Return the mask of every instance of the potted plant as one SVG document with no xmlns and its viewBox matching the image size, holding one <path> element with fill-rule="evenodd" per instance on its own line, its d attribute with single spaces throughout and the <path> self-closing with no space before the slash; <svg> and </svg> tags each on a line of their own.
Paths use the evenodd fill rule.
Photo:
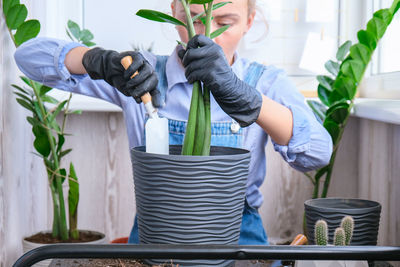
<svg viewBox="0 0 400 267">
<path fill-rule="evenodd" d="M 394 0 L 391 7 L 379 10 L 373 14 L 373 18 L 368 22 L 365 30 L 360 30 L 357 35 L 359 43 L 352 45 L 351 41 L 345 42 L 338 50 L 336 56 L 336 61 L 330 60 L 324 65 L 331 75 L 324 75 L 316 76 L 319 82 L 318 91 L 318 96 L 320 101 L 308 100 L 307 102 L 331 136 L 334 145 L 332 155 L 328 165 L 316 171 L 313 175 L 305 173 L 314 186 L 312 198 L 326 198 L 327 196 L 338 148 L 353 105 L 356 92 L 379 41 L 384 35 L 394 16 L 400 8 L 400 0 Z M 309 210 L 306 203 L 306 209 L 304 219 L 304 229 L 308 234 L 308 239 L 313 240 L 312 233 L 313 229 L 306 229 L 306 219 L 308 227 L 312 226 L 319 218 L 312 214 L 306 214 Z M 341 208 L 341 203 L 348 201 L 352 202 L 354 200 L 337 200 L 338 206 L 329 206 L 329 208 L 337 208 L 338 215 L 349 212 L 350 206 L 345 206 L 343 211 Z M 379 215 L 375 220 L 374 225 L 379 225 Z M 374 204 L 375 207 L 380 210 L 380 204 Z M 318 205 L 323 205 L 324 201 L 320 200 Z M 323 182 L 322 192 L 320 189 L 321 182 Z M 368 244 L 376 243 L 376 240 Z M 366 201 L 360 200 L 361 202 L 366 203 Z"/>
<path fill-rule="evenodd" d="M 340 226 L 336 228 L 331 228 L 334 230 L 333 241 L 333 246 L 346 246 L 350 245 L 355 227 L 354 219 L 350 216 L 346 216 L 341 219 Z M 300 267 L 311 267 L 315 266 L 328 267 L 347 267 L 351 266 L 354 267 L 368 267 L 368 262 L 364 261 L 297 261 L 295 266 Z M 314 232 L 315 239 L 316 245 L 321 246 L 329 246 L 329 237 L 328 232 L 329 228 L 327 222 L 321 219 L 315 223 Z"/>
<path fill-rule="evenodd" d="M 210 95 L 208 88 L 202 88 L 201 82 L 194 82 L 189 115 L 183 146 L 171 146 L 169 155 L 146 153 L 144 147 L 138 147 L 131 150 L 134 178 L 140 243 L 211 244 L 238 244 L 240 228 L 245 199 L 246 184 L 250 159 L 249 151 L 241 149 L 225 147 L 210 147 L 211 134 Z M 212 17 L 212 11 L 229 3 L 224 1 L 214 5 L 212 0 L 181 0 L 186 16 L 186 21 L 182 21 L 163 13 L 152 10 L 138 10 L 137 15 L 152 20 L 186 27 L 190 40 L 195 34 L 193 22 L 200 19 L 205 25 L 206 30 L 205 35 L 214 38 L 225 31 L 229 26 L 222 27 L 211 34 L 210 28 Z M 211 266 L 227 266 L 232 265 L 233 261 L 197 260 L 180 260 L 173 263 L 181 265 Z M 190 13 L 190 4 L 203 4 L 205 11 L 191 18 Z M 149 264 L 161 264 L 166 261 L 148 260 Z M 187 45 L 179 41 L 182 46 Z"/>
<path fill-rule="evenodd" d="M 52 231 L 38 233 L 24 239 L 23 244 L 25 252 L 33 248 L 47 243 L 68 242 L 85 242 L 89 241 L 104 242 L 105 238 L 104 234 L 91 231 L 78 230 L 77 226 L 79 194 L 79 184 L 73 163 L 71 162 L 68 170 L 61 165 L 61 159 L 73 150 L 63 148 L 67 134 L 65 130 L 66 121 L 69 114 L 77 114 L 81 112 L 68 110 L 72 94 L 67 100 L 59 101 L 49 95 L 51 88 L 24 77 L 20 77 L 26 86 L 11 85 L 15 88 L 16 101 L 23 107 L 32 113 L 26 120 L 32 125 L 32 131 L 35 137 L 33 145 L 37 153 L 34 153 L 42 158 L 47 173 L 53 206 L 53 218 Z M 40 23 L 36 20 L 26 20 L 28 12 L 26 6 L 16 1 L 3 1 L 3 12 L 5 16 L 11 39 L 17 47 L 26 41 L 37 36 L 40 30 Z M 87 30 L 81 30 L 76 23 L 69 21 L 67 31 L 70 37 L 74 36 L 79 41 L 87 45 L 92 45 L 93 35 Z M 68 218 L 67 216 L 63 188 L 63 184 L 68 184 Z M 57 116 L 62 116 L 61 125 L 57 120 Z"/>
</svg>

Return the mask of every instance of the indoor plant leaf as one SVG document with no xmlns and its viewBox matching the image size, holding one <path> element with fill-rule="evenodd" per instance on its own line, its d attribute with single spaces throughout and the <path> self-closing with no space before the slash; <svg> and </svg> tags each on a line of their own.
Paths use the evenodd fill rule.
<svg viewBox="0 0 400 267">
<path fill-rule="evenodd" d="M 322 122 L 326 119 L 325 118 L 326 107 L 319 102 L 314 100 L 307 100 L 307 103 L 313 111 L 315 115 L 319 118 L 320 123 L 324 123 Z"/>
<path fill-rule="evenodd" d="M 212 2 L 214 0 L 189 0 L 189 4 L 204 4 Z"/>
<path fill-rule="evenodd" d="M 368 31 L 372 33 L 380 39 L 384 34 L 386 30 L 387 26 L 383 20 L 379 18 L 375 17 L 369 21 L 367 25 L 367 31 Z"/>
<path fill-rule="evenodd" d="M 70 166 L 68 179 L 69 187 L 68 196 L 68 200 L 69 214 L 74 217 L 76 216 L 78 204 L 79 202 L 79 185 L 77 177 L 74 166 L 71 161 Z"/>
<path fill-rule="evenodd" d="M 338 50 L 336 54 L 336 59 L 339 61 L 343 61 L 346 56 L 347 55 L 352 44 L 352 42 L 351 41 L 347 41 L 341 45 Z"/>
<path fill-rule="evenodd" d="M 353 45 L 350 49 L 350 57 L 356 60 L 361 60 L 366 66 L 370 60 L 372 54 L 370 49 L 366 46 L 363 44 L 358 43 L 358 44 Z"/>
<path fill-rule="evenodd" d="M 167 14 L 157 11 L 153 10 L 141 9 L 135 14 L 141 17 L 145 18 L 149 20 L 161 22 L 170 23 L 175 25 L 182 26 L 186 27 L 186 24 L 179 20 Z"/>
<path fill-rule="evenodd" d="M 79 39 L 83 42 L 88 42 L 94 38 L 93 34 L 88 30 L 87 29 L 83 29 L 80 33 L 79 37 L 80 37 Z"/>
<path fill-rule="evenodd" d="M 360 30 L 357 35 L 358 39 L 360 43 L 366 45 L 369 49 L 374 50 L 376 49 L 377 45 L 377 41 L 376 36 L 372 33 L 364 30 Z"/>
<path fill-rule="evenodd" d="M 340 64 L 331 60 L 330 60 L 326 62 L 324 66 L 325 66 L 325 67 L 328 71 L 329 72 L 334 76 L 336 77 L 338 74 L 340 68 Z"/>
<path fill-rule="evenodd" d="M 58 139 L 57 148 L 57 152 L 59 152 L 62 148 L 63 145 L 65 141 L 65 137 L 63 135 L 59 134 L 58 135 Z"/>
<path fill-rule="evenodd" d="M 51 147 L 49 142 L 47 136 L 46 130 L 41 126 L 36 125 L 36 126 L 33 127 L 32 130 L 36 138 L 35 138 L 34 142 L 34 146 L 37 152 L 39 152 L 43 157 L 47 157 L 50 153 L 51 151 Z"/>
<path fill-rule="evenodd" d="M 16 34 L 14 36 L 17 45 L 21 45 L 24 42 L 37 36 L 40 30 L 40 24 L 38 20 L 30 20 L 26 21 L 18 27 Z"/>
<path fill-rule="evenodd" d="M 373 17 L 381 19 L 386 25 L 389 25 L 391 23 L 393 16 L 392 12 L 388 9 L 383 9 L 376 11 L 373 15 Z"/>
<path fill-rule="evenodd" d="M 60 159 L 72 151 L 72 149 L 68 149 L 61 151 L 61 153 L 59 155 L 59 159 Z"/>
<path fill-rule="evenodd" d="M 53 89 L 53 88 L 43 85 L 41 85 L 39 91 L 40 91 L 39 95 L 42 96 L 46 94 L 48 92 Z"/>
<path fill-rule="evenodd" d="M 20 93 L 16 91 L 12 93 L 14 93 L 14 94 L 20 97 L 25 100 L 30 104 L 33 105 L 32 99 L 31 99 L 25 94 Z"/>
<path fill-rule="evenodd" d="M 231 25 L 226 25 L 218 29 L 211 33 L 210 38 L 210 39 L 214 39 L 215 38 L 227 30 L 230 26 Z"/>
<path fill-rule="evenodd" d="M 350 59 L 352 60 L 346 60 L 341 66 L 341 70 L 346 76 L 350 77 L 357 83 L 361 81 L 364 71 L 365 66 L 366 66 L 362 61 L 354 59 Z M 350 96 L 352 95 L 351 93 Z"/>
<path fill-rule="evenodd" d="M 15 5 L 9 9 L 6 19 L 6 21 L 8 28 L 13 29 L 17 29 L 25 20 L 27 16 L 27 8 L 23 5 L 17 4 Z"/>
<path fill-rule="evenodd" d="M 15 88 L 20 91 L 20 92 L 24 94 L 29 95 L 31 96 L 30 92 L 29 92 L 26 90 L 22 88 L 21 87 L 14 84 L 10 85 Z"/>
<path fill-rule="evenodd" d="M 59 101 L 53 97 L 52 97 L 48 95 L 45 95 L 41 97 L 43 101 L 49 103 L 53 104 L 57 104 Z"/>
<path fill-rule="evenodd" d="M 79 40 L 80 38 L 80 29 L 79 25 L 71 20 L 68 20 L 67 26 L 69 30 L 76 39 Z"/>
<path fill-rule="evenodd" d="M 332 91 L 331 91 L 325 87 L 321 84 L 319 84 L 318 87 L 318 96 L 322 103 L 329 107 L 330 104 L 329 97 Z"/>
<path fill-rule="evenodd" d="M 338 102 L 329 108 L 326 113 L 326 117 L 330 119 L 339 124 L 342 124 L 347 117 L 349 113 L 349 109 L 350 105 L 346 102 Z"/>
<path fill-rule="evenodd" d="M 82 43 L 87 46 L 90 47 L 97 45 L 96 44 L 96 43 L 89 41 L 83 41 Z"/>
<path fill-rule="evenodd" d="M 20 4 L 20 1 L 18 0 L 3 0 L 3 11 L 6 16 L 8 16 L 8 13 L 11 8 L 15 5 Z"/>
<path fill-rule="evenodd" d="M 338 139 L 340 132 L 340 128 L 338 124 L 332 120 L 327 118 L 326 120 L 325 118 L 324 124 L 323 124 L 326 130 L 328 131 L 332 138 L 333 144 L 335 145 Z"/>
<path fill-rule="evenodd" d="M 327 89 L 331 91 L 332 91 L 332 87 L 334 80 L 328 76 L 320 75 L 319 75 L 316 77 L 319 83 Z"/>
<path fill-rule="evenodd" d="M 338 77 L 338 79 L 336 79 L 334 85 L 335 91 L 336 91 L 344 97 L 345 99 L 350 100 L 355 96 L 357 87 L 355 81 L 349 77 L 343 75 L 343 76 Z"/>
<path fill-rule="evenodd" d="M 33 112 L 35 112 L 35 110 L 32 104 L 23 99 L 19 98 L 16 99 L 16 100 L 20 105 L 29 110 Z"/>
</svg>

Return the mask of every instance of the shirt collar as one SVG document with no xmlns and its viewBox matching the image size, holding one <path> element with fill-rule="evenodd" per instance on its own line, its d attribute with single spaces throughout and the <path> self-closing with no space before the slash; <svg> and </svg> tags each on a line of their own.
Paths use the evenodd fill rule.
<svg viewBox="0 0 400 267">
<path fill-rule="evenodd" d="M 166 65 L 166 75 L 168 87 L 168 90 L 172 88 L 175 85 L 181 83 L 186 83 L 187 81 L 186 77 L 185 76 L 185 71 L 181 61 L 177 53 L 181 49 L 180 45 L 177 45 L 168 59 Z M 239 60 L 239 56 L 237 52 L 235 52 L 234 55 L 234 62 L 231 67 L 235 73 L 241 72 L 242 71 L 241 60 Z"/>
</svg>

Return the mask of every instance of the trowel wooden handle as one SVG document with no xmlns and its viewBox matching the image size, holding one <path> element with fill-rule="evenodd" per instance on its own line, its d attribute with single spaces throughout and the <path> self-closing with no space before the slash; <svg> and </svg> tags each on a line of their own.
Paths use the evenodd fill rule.
<svg viewBox="0 0 400 267">
<path fill-rule="evenodd" d="M 305 236 L 302 234 L 298 234 L 295 238 L 291 243 L 290 245 L 305 245 L 308 241 L 306 237 L 307 236 Z"/>
<path fill-rule="evenodd" d="M 133 60 L 131 56 L 125 56 L 125 57 L 121 59 L 121 63 L 125 69 L 128 69 L 129 67 L 133 62 Z M 145 104 L 149 102 L 151 102 L 151 95 L 149 93 L 145 93 L 141 98 L 142 102 Z M 137 71 L 130 77 L 131 79 L 133 78 L 139 74 L 139 72 Z"/>
</svg>

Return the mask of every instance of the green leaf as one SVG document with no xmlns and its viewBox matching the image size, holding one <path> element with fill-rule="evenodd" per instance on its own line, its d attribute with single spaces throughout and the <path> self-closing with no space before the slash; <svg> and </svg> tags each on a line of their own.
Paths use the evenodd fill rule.
<svg viewBox="0 0 400 267">
<path fill-rule="evenodd" d="M 20 76 L 21 80 L 30 87 L 32 88 L 31 81 L 30 79 L 24 76 Z"/>
<path fill-rule="evenodd" d="M 383 9 L 376 11 L 373 15 L 374 18 L 378 18 L 382 20 L 386 25 L 387 26 L 391 23 L 393 16 L 392 12 L 388 9 Z"/>
<path fill-rule="evenodd" d="M 360 44 L 356 44 L 350 48 L 350 56 L 355 60 L 359 60 L 363 62 L 363 64 L 367 65 L 369 62 L 371 58 L 372 54 L 371 50 L 366 46 L 363 44 L 358 43 Z"/>
<path fill-rule="evenodd" d="M 59 152 L 62 148 L 63 145 L 65 141 L 65 137 L 63 135 L 59 134 L 58 135 L 58 139 L 57 148 L 57 152 Z"/>
<path fill-rule="evenodd" d="M 26 18 L 28 13 L 27 8 L 23 5 L 17 4 L 10 8 L 7 15 L 6 20 L 7 25 L 9 29 L 16 29 L 24 22 Z"/>
<path fill-rule="evenodd" d="M 341 123 L 342 125 L 347 117 L 348 117 L 349 113 L 349 104 L 346 102 L 340 102 L 331 106 L 326 113 L 326 117 L 330 119 L 340 125 Z"/>
<path fill-rule="evenodd" d="M 367 27 L 367 31 L 373 33 L 377 38 L 378 39 L 382 38 L 386 30 L 387 26 L 382 19 L 375 17 L 368 22 Z"/>
<path fill-rule="evenodd" d="M 226 25 L 216 30 L 210 34 L 210 39 L 213 39 L 220 35 L 227 30 L 230 26 L 231 25 Z"/>
<path fill-rule="evenodd" d="M 53 89 L 53 88 L 43 85 L 41 85 L 40 88 L 40 94 L 38 95 L 42 96 L 46 94 L 48 92 Z"/>
<path fill-rule="evenodd" d="M 317 114 L 317 118 L 318 116 L 320 122 L 322 123 L 325 119 L 325 113 L 327 109 L 326 108 L 326 107 L 319 102 L 314 100 L 307 100 L 307 102 L 310 107 L 313 111 L 316 116 Z"/>
<path fill-rule="evenodd" d="M 332 105 L 333 104 L 337 102 L 346 101 L 347 99 L 341 94 L 340 94 L 338 90 L 335 90 L 331 92 L 329 96 L 329 101 Z"/>
<path fill-rule="evenodd" d="M 20 105 L 29 110 L 33 112 L 35 112 L 35 110 L 32 104 L 31 104 L 25 100 L 20 98 L 17 98 L 16 100 Z"/>
<path fill-rule="evenodd" d="M 227 4 L 231 3 L 233 2 L 228 1 L 227 2 L 223 2 L 217 3 L 213 5 L 213 9 L 211 10 L 215 10 L 224 6 Z"/>
<path fill-rule="evenodd" d="M 328 90 L 332 91 L 332 86 L 334 82 L 334 80 L 328 76 L 319 75 L 318 74 L 317 79 L 321 85 L 325 87 Z"/>
<path fill-rule="evenodd" d="M 337 143 L 340 132 L 340 128 L 338 124 L 330 119 L 327 118 L 324 122 L 324 126 L 325 128 L 331 136 L 334 146 Z"/>
<path fill-rule="evenodd" d="M 69 100 L 65 100 L 61 102 L 60 102 L 57 107 L 53 113 L 54 119 L 64 107 L 68 101 Z"/>
<path fill-rule="evenodd" d="M 92 33 L 88 30 L 87 29 L 83 29 L 80 33 L 80 37 L 79 39 L 83 42 L 87 42 L 91 41 L 94 37 Z"/>
<path fill-rule="evenodd" d="M 214 0 L 189 0 L 188 3 L 191 4 L 204 4 L 212 2 Z"/>
<path fill-rule="evenodd" d="M 82 42 L 83 44 L 89 47 L 95 46 L 96 44 L 96 43 L 89 41 L 85 42 Z"/>
<path fill-rule="evenodd" d="M 81 115 L 82 114 L 82 110 L 76 110 L 72 111 L 68 111 L 67 115 L 68 114 L 74 114 Z"/>
<path fill-rule="evenodd" d="M 38 116 L 39 119 L 42 123 L 43 121 L 43 115 L 45 116 L 44 114 L 42 115 L 40 107 L 38 101 L 34 101 L 34 113 L 37 117 Z M 46 108 L 45 111 L 46 113 Z"/>
<path fill-rule="evenodd" d="M 66 28 L 66 33 L 70 39 L 71 41 L 75 41 L 75 40 L 72 36 L 69 30 L 67 29 Z"/>
<path fill-rule="evenodd" d="M 67 173 L 65 168 L 61 168 L 59 172 L 61 180 L 61 183 L 62 185 L 67 177 Z"/>
<path fill-rule="evenodd" d="M 20 4 L 20 1 L 18 0 L 3 0 L 3 11 L 6 17 L 8 16 L 8 13 L 11 8 L 15 5 Z"/>
<path fill-rule="evenodd" d="M 319 169 L 315 175 L 315 180 L 318 181 L 319 181 L 319 179 L 329 170 L 329 166 L 331 165 L 328 165 L 324 167 L 320 169 Z"/>
<path fill-rule="evenodd" d="M 72 151 L 72 149 L 68 149 L 63 151 L 59 154 L 59 160 L 66 155 Z"/>
<path fill-rule="evenodd" d="M 74 166 L 71 162 L 70 164 L 69 175 L 68 183 L 69 181 L 68 201 L 69 212 L 69 216 L 74 216 L 77 211 L 77 209 L 79 201 L 79 185 L 77 177 Z"/>
<path fill-rule="evenodd" d="M 40 24 L 38 20 L 28 20 L 23 23 L 23 24 L 19 26 L 15 35 L 14 36 L 16 43 L 18 46 L 25 42 L 26 41 L 33 38 L 37 36 L 40 30 Z"/>
<path fill-rule="evenodd" d="M 400 3 L 399 1 L 395 7 L 394 6 L 393 12 L 392 10 L 393 15 L 397 13 L 397 12 L 400 8 Z"/>
<path fill-rule="evenodd" d="M 30 104 L 33 105 L 32 99 L 27 96 L 24 94 L 18 92 L 14 92 L 14 94 L 20 97 L 25 100 Z"/>
<path fill-rule="evenodd" d="M 357 35 L 358 39 L 360 43 L 365 45 L 372 51 L 374 51 L 376 49 L 377 45 L 377 40 L 375 36 L 370 32 L 364 30 L 360 30 Z"/>
<path fill-rule="evenodd" d="M 32 96 L 31 95 L 31 93 L 20 87 L 14 84 L 10 85 L 15 88 L 21 92 L 22 93 L 26 95 Z"/>
<path fill-rule="evenodd" d="M 145 18 L 149 20 L 161 22 L 170 23 L 172 24 L 186 27 L 186 24 L 179 20 L 167 14 L 157 11 L 153 10 L 141 9 L 135 14 L 141 17 Z"/>
<path fill-rule="evenodd" d="M 33 126 L 31 127 L 40 126 L 40 122 L 36 119 L 32 117 L 27 116 L 29 117 L 26 118 L 28 122 Z"/>
<path fill-rule="evenodd" d="M 51 148 L 47 135 L 46 130 L 41 126 L 38 125 L 34 126 L 32 130 L 36 138 L 35 138 L 34 142 L 34 146 L 37 152 L 43 156 L 43 157 L 47 157 L 50 154 Z"/>
<path fill-rule="evenodd" d="M 336 55 L 336 59 L 339 61 L 343 61 L 346 56 L 348 53 L 352 44 L 352 42 L 351 41 L 347 41 L 341 45 L 338 50 Z"/>
<path fill-rule="evenodd" d="M 80 28 L 78 24 L 71 20 L 68 20 L 67 25 L 67 26 L 69 30 L 76 39 L 79 40 L 80 38 Z"/>
<path fill-rule="evenodd" d="M 322 85 L 320 83 L 318 86 L 318 96 L 322 103 L 329 107 L 330 104 L 329 97 L 331 93 L 331 91 Z"/>
<path fill-rule="evenodd" d="M 335 90 L 347 100 L 352 100 L 354 97 L 356 93 L 356 85 L 354 81 L 354 80 L 349 77 L 343 75 L 343 76 L 338 77 L 335 82 L 334 85 Z"/>
<path fill-rule="evenodd" d="M 42 96 L 41 97 L 42 101 L 45 102 L 53 104 L 58 104 L 59 102 L 58 100 L 53 97 L 52 97 L 48 95 L 44 95 Z"/>
<path fill-rule="evenodd" d="M 365 70 L 366 65 L 364 65 L 362 61 L 354 59 L 350 60 L 348 60 L 343 63 L 341 67 L 341 71 L 347 76 L 352 78 L 356 83 L 359 83 L 361 80 Z"/>
<path fill-rule="evenodd" d="M 336 77 L 338 74 L 340 68 L 340 64 L 331 60 L 330 60 L 325 63 L 325 67 L 328 71 L 329 72 Z"/>
</svg>

